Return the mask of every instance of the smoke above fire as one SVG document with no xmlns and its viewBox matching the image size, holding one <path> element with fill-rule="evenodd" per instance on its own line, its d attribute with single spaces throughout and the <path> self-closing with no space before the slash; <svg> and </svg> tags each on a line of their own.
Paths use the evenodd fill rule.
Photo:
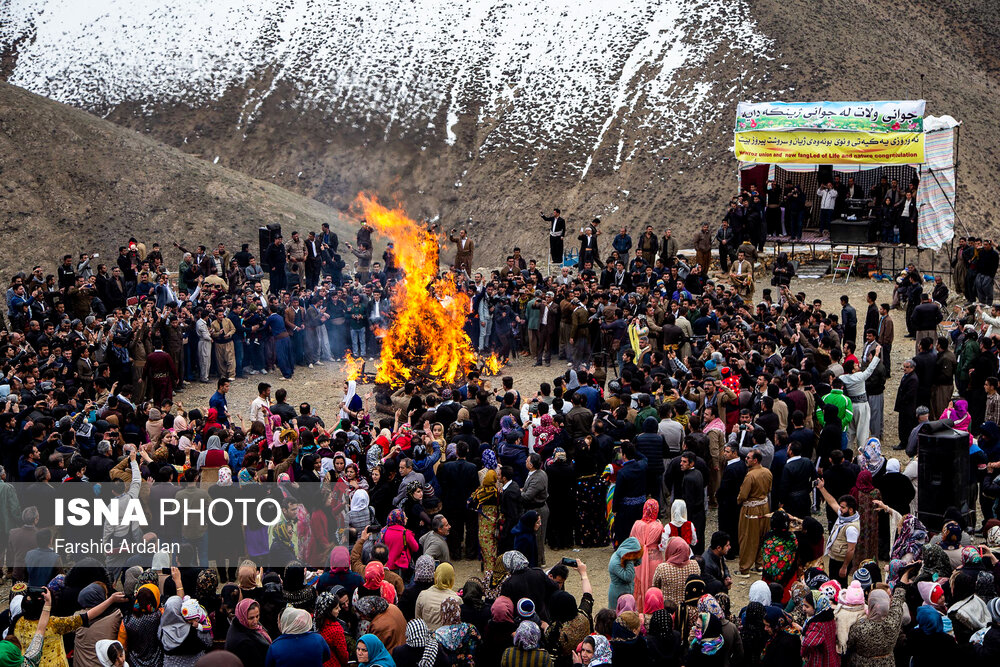
<svg viewBox="0 0 1000 667">
<path fill-rule="evenodd" d="M 453 281 L 439 277 L 439 248 L 437 236 L 421 224 L 409 218 L 401 208 L 390 209 L 382 205 L 372 196 L 362 193 L 355 199 L 355 207 L 375 231 L 393 241 L 396 263 L 405 277 L 396 283 L 392 291 L 391 323 L 383 338 L 380 362 L 375 382 L 398 386 L 409 380 L 453 383 L 463 378 L 469 370 L 477 365 L 477 355 L 464 328 L 472 306 L 469 296 L 457 290 Z"/>
</svg>

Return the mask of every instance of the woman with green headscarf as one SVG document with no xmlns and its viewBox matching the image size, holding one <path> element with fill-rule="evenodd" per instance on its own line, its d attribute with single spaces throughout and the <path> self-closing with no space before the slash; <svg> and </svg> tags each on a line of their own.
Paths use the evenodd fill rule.
<svg viewBox="0 0 1000 667">
<path fill-rule="evenodd" d="M 460 596 L 453 589 L 455 578 L 454 567 L 449 563 L 445 562 L 437 566 L 434 575 L 434 585 L 420 593 L 417 598 L 415 609 L 415 617 L 424 620 L 430 632 L 434 632 L 443 625 L 441 614 L 442 603 L 449 598 L 453 598 L 461 605 Z"/>
</svg>

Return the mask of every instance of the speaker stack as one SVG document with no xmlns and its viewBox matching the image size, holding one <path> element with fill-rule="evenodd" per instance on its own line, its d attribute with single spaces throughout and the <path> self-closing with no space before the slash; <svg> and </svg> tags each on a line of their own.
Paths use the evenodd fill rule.
<svg viewBox="0 0 1000 667">
<path fill-rule="evenodd" d="M 918 517 L 930 531 L 940 531 L 943 525 L 945 511 L 954 506 L 966 519 L 966 525 L 970 528 L 975 526 L 975 513 L 970 504 L 969 433 L 954 429 L 952 419 L 924 423 L 918 435 Z"/>
</svg>

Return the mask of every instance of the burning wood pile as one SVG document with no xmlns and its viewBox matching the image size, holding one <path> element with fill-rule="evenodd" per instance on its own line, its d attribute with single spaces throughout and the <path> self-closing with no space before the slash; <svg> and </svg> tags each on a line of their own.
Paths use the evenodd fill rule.
<svg viewBox="0 0 1000 667">
<path fill-rule="evenodd" d="M 366 194 L 360 194 L 354 204 L 360 213 L 376 231 L 394 241 L 396 260 L 404 278 L 392 288 L 392 309 L 391 324 L 382 337 L 382 348 L 377 370 L 365 368 L 365 361 L 348 355 L 348 378 L 395 388 L 412 379 L 425 391 L 464 380 L 469 370 L 478 370 L 484 375 L 496 375 L 502 364 L 495 354 L 484 358 L 476 353 L 464 328 L 471 309 L 470 297 L 457 289 L 451 279 L 439 277 L 439 243 L 436 235 L 409 217 L 400 209 L 388 209 Z"/>
</svg>

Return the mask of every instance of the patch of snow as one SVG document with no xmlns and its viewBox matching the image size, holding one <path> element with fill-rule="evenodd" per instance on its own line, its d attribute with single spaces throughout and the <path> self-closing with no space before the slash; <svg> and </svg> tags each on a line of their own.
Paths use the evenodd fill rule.
<svg viewBox="0 0 1000 667">
<path fill-rule="evenodd" d="M 455 127 L 466 117 L 489 127 L 482 137 L 473 133 L 476 155 L 500 151 L 520 155 L 529 169 L 534 152 L 557 148 L 565 157 L 565 169 L 583 179 L 600 163 L 619 168 L 631 128 L 653 128 L 666 145 L 686 142 L 700 133 L 705 122 L 739 101 L 738 80 L 716 80 L 719 52 L 740 63 L 745 88 L 761 62 L 772 59 L 773 42 L 760 32 L 745 0 L 347 0 L 0 0 L 0 50 L 17 45 L 17 59 L 8 81 L 50 98 L 103 113 L 123 103 L 137 103 L 147 110 L 177 104 L 210 105 L 234 89 L 242 89 L 237 127 L 245 136 L 276 93 L 292 108 L 325 113 L 331 121 L 387 139 L 431 134 L 452 146 L 460 141 Z M 626 160 L 651 147 L 633 144 Z M 766 77 L 752 86 L 762 90 Z"/>
</svg>

